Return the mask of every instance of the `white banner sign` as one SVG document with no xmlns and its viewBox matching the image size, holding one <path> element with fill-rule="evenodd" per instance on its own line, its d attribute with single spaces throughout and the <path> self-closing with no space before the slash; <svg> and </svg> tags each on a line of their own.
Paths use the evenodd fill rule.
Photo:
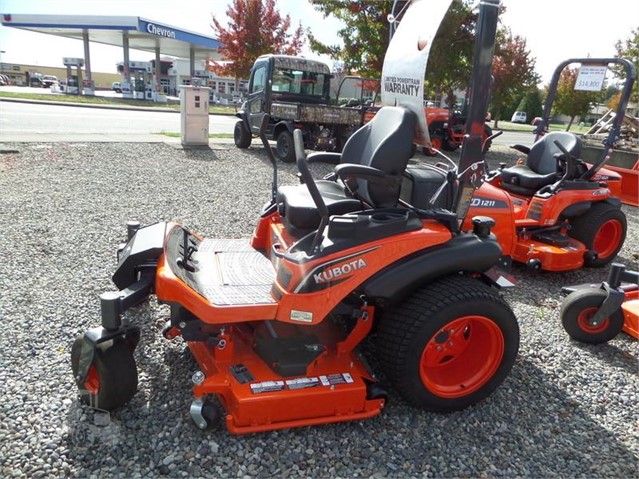
<svg viewBox="0 0 639 479">
<path fill-rule="evenodd" d="M 414 111 L 418 118 L 418 125 L 415 134 L 414 143 L 424 146 L 430 146 L 430 142 L 423 103 L 424 87 L 424 80 L 429 53 L 433 39 L 445 14 L 453 0 L 413 0 L 403 16 L 386 52 L 383 66 L 381 91 L 382 95 L 382 105 L 401 105 Z"/>
<path fill-rule="evenodd" d="M 600 91 L 602 90 L 605 77 L 607 70 L 607 66 L 603 65 L 581 65 L 578 76 L 575 83 L 574 90 L 591 91 Z"/>
</svg>

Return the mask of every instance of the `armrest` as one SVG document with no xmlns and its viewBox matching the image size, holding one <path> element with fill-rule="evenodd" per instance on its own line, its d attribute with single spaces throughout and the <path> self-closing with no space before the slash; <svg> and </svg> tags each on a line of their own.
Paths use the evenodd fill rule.
<svg viewBox="0 0 639 479">
<path fill-rule="evenodd" d="M 343 163 L 336 166 L 334 170 L 337 175 L 343 182 L 350 178 L 367 180 L 368 181 L 379 184 L 386 184 L 401 181 L 401 176 L 390 176 L 378 169 L 368 166 L 356 164 Z"/>
<path fill-rule="evenodd" d="M 527 155 L 530 153 L 530 147 L 524 146 L 526 145 L 516 144 L 512 144 L 514 145 L 510 145 L 510 147 L 518 151 Z"/>
<path fill-rule="evenodd" d="M 324 162 L 332 164 L 338 164 L 341 159 L 341 154 L 332 152 L 317 152 L 307 155 L 307 163 L 316 162 Z"/>
</svg>

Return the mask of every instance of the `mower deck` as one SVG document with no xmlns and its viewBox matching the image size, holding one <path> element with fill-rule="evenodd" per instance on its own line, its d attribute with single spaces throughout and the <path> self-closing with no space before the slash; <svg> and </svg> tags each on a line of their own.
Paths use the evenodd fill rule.
<svg viewBox="0 0 639 479">
<path fill-rule="evenodd" d="M 636 290 L 631 292 L 627 292 L 626 295 L 627 300 L 621 306 L 624 317 L 624 324 L 622 330 L 629 335 L 636 339 L 639 339 L 639 291 Z"/>
<path fill-rule="evenodd" d="M 286 337 L 277 341 L 243 327 L 234 327 L 223 337 L 226 342 L 213 348 L 201 342 L 189 342 L 189 347 L 205 376 L 202 382 L 194 386 L 194 397 L 200 398 L 206 395 L 217 395 L 226 413 L 226 426 L 231 433 L 240 434 L 369 418 L 381 413 L 385 401 L 382 396 L 376 399 L 369 396 L 370 387 L 375 381 L 357 355 L 350 351 L 327 351 L 321 338 L 333 334 L 327 327 L 313 328 L 315 334 L 303 336 L 307 342 L 304 346 L 297 337 L 290 340 L 287 357 L 289 362 L 270 366 L 252 347 L 253 340 L 270 342 L 280 348 L 286 347 Z M 319 356 L 308 365 L 307 372 L 289 376 L 277 374 L 272 368 L 296 369 L 309 350 Z"/>
</svg>

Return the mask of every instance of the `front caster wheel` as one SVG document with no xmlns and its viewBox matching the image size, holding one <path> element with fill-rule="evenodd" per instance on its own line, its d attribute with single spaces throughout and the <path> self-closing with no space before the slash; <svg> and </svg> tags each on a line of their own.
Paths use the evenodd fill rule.
<svg viewBox="0 0 639 479">
<path fill-rule="evenodd" d="M 138 378 L 136 364 L 133 355 L 133 348 L 125 341 L 117 340 L 109 347 L 103 350 L 99 345 L 95 348 L 93 360 L 83 381 L 78 378 L 80 358 L 85 337 L 79 335 L 73 343 L 71 354 L 71 365 L 76 384 L 80 391 L 82 401 L 92 407 L 103 410 L 111 411 L 125 404 L 137 391 Z"/>
<path fill-rule="evenodd" d="M 463 409 L 484 399 L 503 382 L 513 365 L 519 348 L 519 328 L 515 317 L 510 308 L 496 292 L 478 280 L 464 276 L 451 276 L 436 281 L 417 291 L 402 303 L 390 310 L 381 322 L 378 336 L 381 361 L 389 378 L 407 402 L 424 409 L 441 412 Z"/>
<path fill-rule="evenodd" d="M 592 324 L 592 320 L 597 311 L 607 297 L 607 293 L 600 289 L 584 289 L 575 291 L 568 295 L 562 304 L 560 314 L 562 325 L 571 338 L 584 343 L 599 344 L 609 341 L 619 334 L 623 327 L 624 319 L 621 309 L 614 312 L 597 325 Z"/>
<path fill-rule="evenodd" d="M 192 419 L 197 427 L 202 430 L 217 428 L 221 424 L 222 416 L 220 408 L 208 398 L 204 397 L 205 398 L 196 398 L 192 403 L 190 409 L 190 414 Z"/>
</svg>

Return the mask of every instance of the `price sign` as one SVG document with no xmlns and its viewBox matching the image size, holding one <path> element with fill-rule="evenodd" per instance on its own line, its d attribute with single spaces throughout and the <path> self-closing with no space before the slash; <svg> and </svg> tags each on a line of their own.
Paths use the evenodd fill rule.
<svg viewBox="0 0 639 479">
<path fill-rule="evenodd" d="M 591 91 L 602 91 L 604 79 L 607 71 L 607 66 L 603 65 L 582 65 L 575 83 L 574 90 Z"/>
</svg>

